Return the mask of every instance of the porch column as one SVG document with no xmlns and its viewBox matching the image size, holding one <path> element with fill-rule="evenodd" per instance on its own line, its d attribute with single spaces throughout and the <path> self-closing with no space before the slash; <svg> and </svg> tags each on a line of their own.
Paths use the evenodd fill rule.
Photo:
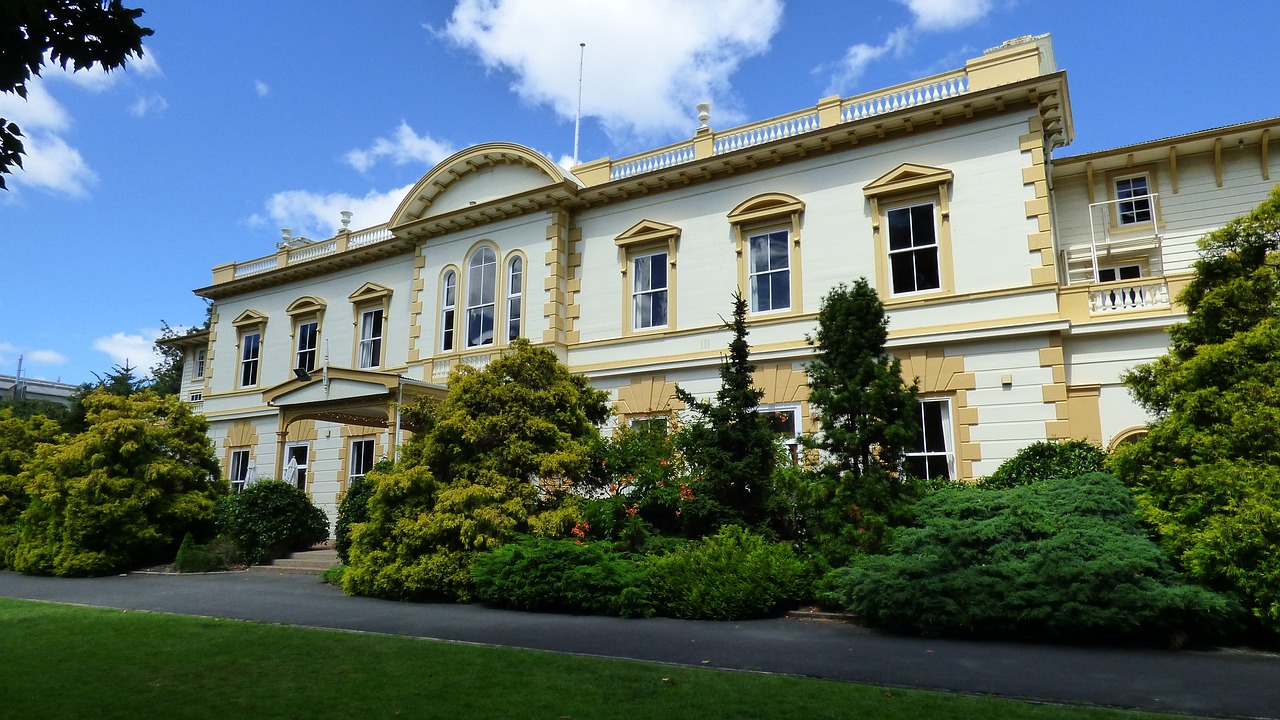
<svg viewBox="0 0 1280 720">
<path fill-rule="evenodd" d="M 283 480 L 284 472 L 286 463 L 285 460 L 285 450 L 287 435 L 287 425 L 285 428 L 280 430 L 276 433 L 277 437 L 276 458 L 276 472 L 274 479 L 279 480 Z"/>
</svg>

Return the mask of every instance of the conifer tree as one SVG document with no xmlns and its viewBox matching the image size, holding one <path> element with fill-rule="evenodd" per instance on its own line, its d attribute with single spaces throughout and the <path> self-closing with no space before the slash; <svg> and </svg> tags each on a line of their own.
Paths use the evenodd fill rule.
<svg viewBox="0 0 1280 720">
<path fill-rule="evenodd" d="M 916 385 L 903 382 L 900 362 L 885 351 L 888 323 L 881 300 L 865 279 L 858 279 L 851 287 L 841 284 L 825 296 L 819 311 L 817 332 L 806 339 L 815 347 L 815 358 L 808 366 L 811 408 L 821 426 L 821 433 L 807 442 L 822 452 L 821 481 L 814 490 L 809 532 L 816 557 L 833 568 L 844 564 L 861 552 L 877 552 L 882 548 L 889 528 L 906 520 L 916 487 L 905 482 L 900 469 L 904 451 L 917 437 Z"/>
<path fill-rule="evenodd" d="M 687 405 L 696 417 L 681 434 L 679 444 L 700 477 L 690 492 L 696 493 L 695 502 L 686 503 L 686 532 L 692 535 L 708 534 L 724 524 L 743 523 L 756 527 L 765 522 L 771 505 L 772 474 L 777 456 L 775 436 L 767 417 L 756 411 L 764 393 L 753 385 L 752 377 L 755 367 L 749 361 L 750 349 L 746 324 L 747 302 L 740 292 L 735 292 L 733 319 L 725 325 L 733 334 L 728 355 L 720 369 L 721 386 L 714 401 L 700 400 L 682 388 L 677 388 L 676 397 Z"/>
<path fill-rule="evenodd" d="M 855 484 L 868 475 L 896 476 L 904 451 L 919 433 L 915 409 L 917 387 L 903 383 L 900 361 L 885 352 L 888 321 L 878 295 L 862 277 L 850 287 L 841 283 L 826 296 L 819 311 L 817 333 L 807 339 L 816 349 L 816 357 L 808 366 L 810 381 L 810 404 L 815 410 L 823 431 L 814 444 L 824 452 L 830 471 L 847 476 Z"/>
<path fill-rule="evenodd" d="M 1109 466 L 1135 490 L 1140 514 L 1158 532 L 1162 546 L 1193 580 L 1241 594 L 1260 625 L 1280 635 L 1280 494 L 1280 383 L 1280 315 L 1280 186 L 1252 212 L 1203 237 L 1194 277 L 1177 299 L 1187 310 L 1187 321 L 1170 328 L 1170 352 L 1151 363 L 1134 368 L 1124 377 L 1136 400 L 1155 417 L 1144 437 L 1116 449 Z"/>
</svg>

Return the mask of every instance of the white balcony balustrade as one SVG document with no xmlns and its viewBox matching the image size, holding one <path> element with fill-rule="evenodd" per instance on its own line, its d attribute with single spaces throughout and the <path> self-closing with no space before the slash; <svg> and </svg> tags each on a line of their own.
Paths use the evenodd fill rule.
<svg viewBox="0 0 1280 720">
<path fill-rule="evenodd" d="M 1159 308 L 1168 308 L 1170 304 L 1168 286 L 1163 280 L 1151 279 L 1145 279 L 1137 281 L 1125 281 L 1105 284 L 1091 289 L 1089 293 L 1090 313 L 1096 315 L 1118 313 Z"/>
</svg>

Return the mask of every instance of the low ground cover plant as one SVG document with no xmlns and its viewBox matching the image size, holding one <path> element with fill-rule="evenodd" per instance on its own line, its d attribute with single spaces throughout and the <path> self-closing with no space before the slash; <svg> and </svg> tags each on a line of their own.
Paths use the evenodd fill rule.
<svg viewBox="0 0 1280 720">
<path fill-rule="evenodd" d="M 870 557 L 855 566 L 836 572 L 845 605 L 874 626 L 926 635 L 1076 641 L 1163 640 L 1183 634 L 1213 640 L 1231 629 L 1240 607 L 1232 599 L 1184 581 L 1139 525 L 1131 492 L 1113 476 L 1095 473 L 1073 478 L 1051 479 L 1009 489 L 959 487 L 941 491 L 917 505 L 917 527 L 902 530 L 889 555 Z"/>
</svg>

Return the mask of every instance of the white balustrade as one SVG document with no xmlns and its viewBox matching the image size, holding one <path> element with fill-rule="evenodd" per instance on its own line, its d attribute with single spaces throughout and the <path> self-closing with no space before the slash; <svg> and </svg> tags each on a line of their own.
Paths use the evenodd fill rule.
<svg viewBox="0 0 1280 720">
<path fill-rule="evenodd" d="M 866 94 L 845 100 L 842 104 L 841 117 L 843 122 L 855 121 L 968 93 L 968 80 L 963 71 L 943 76 L 937 76 L 912 84 Z"/>
<path fill-rule="evenodd" d="M 484 354 L 465 356 L 460 360 L 462 364 L 473 368 L 477 370 L 482 370 L 491 362 L 491 354 L 486 353 Z"/>
<path fill-rule="evenodd" d="M 1167 285 L 1163 281 L 1157 282 L 1149 281 L 1135 284 L 1114 284 L 1090 290 L 1090 309 L 1092 314 L 1103 314 L 1165 307 L 1169 307 L 1169 297 Z"/>
<path fill-rule="evenodd" d="M 359 231 L 351 234 L 348 239 L 347 247 L 350 249 L 385 241 L 392 238 L 392 232 L 385 226 L 380 226 Z"/>
<path fill-rule="evenodd" d="M 815 130 L 820 126 L 818 113 L 814 111 L 732 131 L 717 135 L 714 141 L 714 154 L 721 154 L 775 141 Z"/>
<path fill-rule="evenodd" d="M 278 255 L 235 266 L 234 278 L 247 277 L 267 272 L 276 269 L 279 263 Z"/>
<path fill-rule="evenodd" d="M 448 378 L 451 368 L 451 362 L 446 359 L 442 360 L 435 360 L 432 369 L 432 379 Z"/>
<path fill-rule="evenodd" d="M 695 159 L 693 144 L 691 142 L 615 164 L 611 169 L 610 180 L 617 180 L 689 162 Z"/>
<path fill-rule="evenodd" d="M 337 247 L 336 239 L 326 241 L 313 243 L 297 249 L 290 251 L 288 255 L 288 264 L 291 265 L 325 256 L 331 254 L 336 251 Z"/>
</svg>

